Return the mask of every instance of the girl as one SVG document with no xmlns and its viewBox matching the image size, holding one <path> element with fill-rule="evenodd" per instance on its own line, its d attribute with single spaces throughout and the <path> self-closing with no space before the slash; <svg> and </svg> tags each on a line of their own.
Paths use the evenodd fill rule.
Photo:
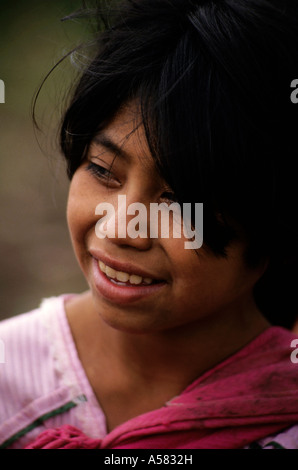
<svg viewBox="0 0 298 470">
<path fill-rule="evenodd" d="M 39 309 L 1 323 L 0 336 L 5 344 L 6 362 L 1 365 L 0 441 L 3 448 L 214 448 L 275 447 L 298 448 L 297 364 L 292 359 L 294 335 L 288 331 L 297 315 L 295 299 L 297 247 L 295 166 L 297 109 L 291 99 L 291 83 L 298 75 L 298 7 L 284 0 L 128 0 L 117 4 L 116 14 L 110 12 L 110 22 L 97 38 L 95 56 L 81 76 L 61 125 L 61 148 L 67 161 L 70 180 L 67 217 L 74 252 L 91 289 L 80 295 L 71 294 L 45 300 Z M 170 205 L 204 203 L 204 235 L 202 248 L 185 249 L 187 235 L 162 237 L 160 226 L 152 237 L 152 218 L 133 220 L 133 204 L 141 204 L 149 210 L 151 203 Z M 118 196 L 124 196 L 128 209 L 124 219 Z M 114 215 L 98 209 L 99 204 L 114 208 Z M 174 225 L 175 214 L 169 211 L 169 229 Z M 195 230 L 202 231 L 193 214 L 192 221 Z M 100 12 L 89 12 L 102 22 Z"/>
</svg>

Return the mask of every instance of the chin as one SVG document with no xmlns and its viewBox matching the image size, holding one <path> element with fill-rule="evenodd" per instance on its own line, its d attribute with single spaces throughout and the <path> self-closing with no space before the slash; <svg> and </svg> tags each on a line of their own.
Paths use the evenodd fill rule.
<svg viewBox="0 0 298 470">
<path fill-rule="evenodd" d="M 96 310 L 102 321 L 109 327 L 120 332 L 137 335 L 141 335 L 160 332 L 164 329 L 160 323 L 160 321 L 155 321 L 152 317 L 152 311 L 147 313 L 139 309 L 126 307 L 124 308 L 108 305 L 104 300 L 97 297 L 94 301 Z"/>
</svg>

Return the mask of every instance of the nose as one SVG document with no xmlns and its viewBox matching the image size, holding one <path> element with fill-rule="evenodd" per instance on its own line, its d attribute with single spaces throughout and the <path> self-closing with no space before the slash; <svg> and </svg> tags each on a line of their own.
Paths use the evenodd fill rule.
<svg viewBox="0 0 298 470">
<path fill-rule="evenodd" d="M 103 215 L 96 224 L 95 230 L 98 238 L 106 238 L 114 244 L 133 247 L 140 250 L 147 250 L 151 248 L 152 244 L 152 240 L 150 237 L 150 203 L 140 202 L 134 198 L 129 198 L 125 195 L 118 195 L 116 203 L 102 203 L 97 206 L 95 213 L 98 215 Z"/>
</svg>

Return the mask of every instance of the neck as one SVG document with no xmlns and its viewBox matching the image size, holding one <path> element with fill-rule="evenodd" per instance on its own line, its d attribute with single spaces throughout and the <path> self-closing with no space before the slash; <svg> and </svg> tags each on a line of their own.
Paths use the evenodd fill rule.
<svg viewBox="0 0 298 470">
<path fill-rule="evenodd" d="M 179 326 L 170 330 L 138 334 L 117 330 L 105 323 L 94 309 L 90 294 L 83 295 L 75 307 L 68 306 L 68 317 L 75 341 L 80 355 L 88 358 L 87 362 L 101 366 L 106 363 L 110 369 L 145 384 L 154 382 L 159 383 L 163 382 L 175 385 L 181 390 L 206 371 L 236 352 L 270 326 L 261 314 L 252 299 L 240 299 L 237 304 L 228 306 L 226 310 L 219 315 L 213 315 L 191 324 Z M 83 304 L 85 312 L 82 316 L 82 308 Z"/>
</svg>

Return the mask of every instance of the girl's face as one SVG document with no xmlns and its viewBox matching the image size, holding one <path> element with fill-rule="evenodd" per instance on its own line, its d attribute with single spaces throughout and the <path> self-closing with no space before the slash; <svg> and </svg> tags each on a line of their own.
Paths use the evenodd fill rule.
<svg viewBox="0 0 298 470">
<path fill-rule="evenodd" d="M 245 245 L 240 242 L 232 244 L 227 251 L 227 258 L 216 257 L 202 247 L 197 251 L 185 248 L 185 238 L 139 238 L 132 238 L 125 229 L 126 236 L 117 237 L 118 195 L 126 196 L 126 207 L 135 202 L 144 204 L 149 211 L 150 203 L 169 202 L 169 189 L 157 172 L 147 146 L 143 127 L 139 125 L 137 109 L 132 105 L 121 110 L 107 127 L 92 142 L 85 160 L 75 173 L 70 186 L 67 214 L 69 227 L 74 250 L 81 268 L 89 284 L 96 309 L 106 323 L 120 330 L 141 333 L 167 330 L 172 328 L 186 326 L 193 328 L 195 324 L 220 316 L 244 321 L 248 318 L 252 304 L 252 288 L 262 273 L 256 270 L 252 271 L 245 266 L 243 259 Z M 106 223 L 101 227 L 106 230 L 104 238 L 99 238 L 96 229 L 97 222 L 106 214 L 96 215 L 96 206 L 103 202 L 111 204 L 115 208 L 116 230 L 114 235 L 110 218 L 106 218 Z M 120 223 L 122 232 L 136 215 L 127 215 L 125 220 L 122 206 Z M 150 229 L 150 218 L 148 214 L 147 224 L 148 234 Z"/>
</svg>

